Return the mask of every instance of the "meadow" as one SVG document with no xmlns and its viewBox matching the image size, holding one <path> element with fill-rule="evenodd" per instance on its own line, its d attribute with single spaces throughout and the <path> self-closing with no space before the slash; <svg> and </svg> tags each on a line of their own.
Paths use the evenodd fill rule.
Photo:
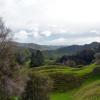
<svg viewBox="0 0 100 100">
<path fill-rule="evenodd" d="M 50 77 L 51 77 L 52 80 L 53 78 L 54 83 L 54 87 L 55 87 L 53 92 L 50 95 L 50 100 L 99 100 L 100 98 L 100 75 L 95 75 L 93 72 L 94 69 L 100 65 L 92 64 L 90 64 L 90 65 L 82 67 L 83 68 L 72 68 L 67 66 L 57 65 L 46 65 L 39 68 L 35 68 L 31 71 L 36 71 L 37 73 L 41 73 Z"/>
</svg>

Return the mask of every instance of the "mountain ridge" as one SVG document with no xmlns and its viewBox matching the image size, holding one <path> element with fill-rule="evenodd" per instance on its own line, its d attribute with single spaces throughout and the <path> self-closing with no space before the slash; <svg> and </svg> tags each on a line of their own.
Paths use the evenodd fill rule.
<svg viewBox="0 0 100 100">
<path fill-rule="evenodd" d="M 100 42 L 93 42 L 89 44 L 80 45 L 76 45 L 64 46 L 57 46 L 45 45 L 41 45 L 33 43 L 25 43 L 13 42 L 15 46 L 16 44 L 17 47 L 28 48 L 35 49 L 36 50 L 40 50 L 46 53 L 48 53 L 53 54 L 51 53 L 60 54 L 73 54 L 79 51 L 81 51 L 85 49 L 93 49 L 91 50 L 96 49 L 99 47 L 100 47 Z"/>
<path fill-rule="evenodd" d="M 15 46 L 19 47 L 28 48 L 39 50 L 43 51 L 46 50 L 55 50 L 61 47 L 64 47 L 62 46 L 57 46 L 45 45 L 41 45 L 33 43 L 23 43 L 17 42 L 13 42 Z"/>
</svg>

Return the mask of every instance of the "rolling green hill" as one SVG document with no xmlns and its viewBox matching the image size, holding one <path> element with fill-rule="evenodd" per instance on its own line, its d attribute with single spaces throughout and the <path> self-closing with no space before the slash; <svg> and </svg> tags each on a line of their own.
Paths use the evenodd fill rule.
<svg viewBox="0 0 100 100">
<path fill-rule="evenodd" d="M 74 94 L 75 100 L 100 100 L 100 80 L 96 80 L 98 81 L 95 81 L 87 85 L 85 85 L 82 87 Z"/>
<path fill-rule="evenodd" d="M 66 100 L 100 100 L 100 80 L 99 79 L 97 80 L 92 82 L 88 84 L 86 84 L 79 88 L 75 90 L 69 92 L 59 93 L 53 93 L 49 96 L 51 97 L 50 100 L 63 100 L 61 99 Z"/>
<path fill-rule="evenodd" d="M 63 46 L 57 46 L 45 45 L 41 45 L 33 43 L 25 43 L 13 42 L 15 46 L 16 44 L 17 47 L 26 48 L 31 48 L 32 49 L 44 51 L 45 50 L 54 50 L 59 48 Z"/>
<path fill-rule="evenodd" d="M 86 49 L 90 49 L 96 51 L 97 53 L 98 50 L 96 49 L 100 48 L 100 43 L 98 42 L 91 42 L 93 43 L 82 45 L 74 45 L 62 47 L 55 50 L 48 50 L 44 51 L 45 54 L 50 57 L 52 56 L 56 57 L 57 56 L 58 57 L 64 55 L 69 55 L 76 54 L 78 52 L 82 51 Z"/>
<path fill-rule="evenodd" d="M 90 64 L 92 65 L 85 66 L 82 68 L 72 68 L 67 66 L 53 65 L 48 65 L 50 66 L 46 65 L 38 68 L 33 69 L 32 72 L 41 73 L 50 77 L 53 81 L 54 85 L 54 89 L 52 93 L 50 95 L 50 100 L 63 100 L 61 99 L 66 100 L 99 100 L 100 98 L 100 93 L 99 95 L 100 89 L 100 77 L 99 75 L 95 75 L 92 73 L 93 71 L 98 65 L 94 64 Z"/>
</svg>

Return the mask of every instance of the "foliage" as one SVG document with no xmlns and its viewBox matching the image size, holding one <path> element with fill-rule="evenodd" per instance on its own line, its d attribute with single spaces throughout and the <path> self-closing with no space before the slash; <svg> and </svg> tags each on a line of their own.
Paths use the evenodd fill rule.
<svg viewBox="0 0 100 100">
<path fill-rule="evenodd" d="M 22 50 L 18 50 L 18 52 L 16 52 L 16 59 L 17 63 L 21 64 L 21 65 L 25 64 L 25 62 L 29 61 L 31 53 L 30 52 L 28 49 L 24 49 Z"/>
<path fill-rule="evenodd" d="M 96 64 L 100 64 L 100 53 L 96 53 L 95 56 Z"/>
<path fill-rule="evenodd" d="M 51 89 L 52 85 L 52 83 L 49 78 L 41 74 L 40 75 L 36 73 L 37 74 L 32 73 L 29 78 L 30 78 L 27 83 L 27 85 L 25 89 L 25 92 L 23 93 L 22 100 L 49 100 L 49 95 L 48 95 Z"/>
<path fill-rule="evenodd" d="M 36 67 L 41 66 L 44 62 L 44 58 L 42 52 L 39 50 L 37 50 L 35 54 L 33 51 L 31 58 L 30 66 L 32 67 Z"/>
<path fill-rule="evenodd" d="M 5 25 L 1 18 L 0 19 L 0 100 L 19 100 L 17 99 L 24 100 L 48 100 L 49 98 L 49 92 L 51 95 L 51 90 L 52 88 L 52 92 L 64 92 L 72 90 L 76 88 L 78 88 L 82 85 L 83 81 L 88 80 L 90 81 L 90 76 L 92 76 L 92 80 L 95 75 L 97 79 L 100 74 L 100 67 L 98 67 L 97 62 L 100 62 L 100 52 L 95 55 L 96 60 L 96 64 L 90 64 L 91 63 L 94 59 L 94 53 L 99 52 L 100 46 L 97 51 L 93 50 L 97 48 L 93 48 L 95 43 L 91 45 L 93 45 L 92 50 L 88 49 L 86 45 L 83 46 L 82 50 L 82 51 L 77 54 L 69 56 L 64 56 L 60 58 L 61 63 L 63 63 L 63 65 L 58 64 L 58 66 L 55 62 L 55 57 L 60 55 L 56 55 L 56 49 L 55 51 L 55 55 L 51 55 L 53 51 L 49 51 L 51 52 L 50 57 L 50 59 L 45 61 L 45 66 L 42 66 L 44 62 L 44 58 L 42 53 L 40 50 L 34 50 L 30 48 L 18 49 L 16 51 L 18 50 L 17 54 L 16 54 L 15 49 L 16 49 L 12 42 L 11 41 L 11 32 Z M 95 99 L 99 100 L 100 98 L 100 81 L 96 81 L 95 83 L 81 87 L 74 95 L 76 100 L 95 100 Z M 59 93 L 55 95 L 55 99 L 59 100 L 61 98 L 63 97 L 70 100 L 72 99 L 70 95 L 60 94 Z M 30 62 L 30 64 L 31 68 L 29 68 L 26 64 L 26 62 Z M 74 49 L 75 47 L 77 52 L 77 48 L 78 47 L 80 47 L 78 49 L 81 49 L 81 46 L 74 46 Z M 88 66 L 81 67 L 82 65 L 86 65 L 89 64 Z M 83 50 L 84 46 L 87 50 Z M 72 47 L 68 49 L 70 49 L 73 51 Z M 45 54 L 46 52 L 45 50 L 43 53 Z M 66 52 L 66 49 L 63 50 Z M 74 67 L 74 68 L 71 67 L 75 66 Z M 59 95 L 59 99 L 58 96 L 58 94 Z"/>
<path fill-rule="evenodd" d="M 7 28 L 1 18 L 0 21 L 0 100 L 11 100 L 11 97 L 14 96 L 19 96 L 21 93 L 23 89 L 25 82 L 24 84 L 23 79 L 19 73 L 20 66 L 16 63 L 15 51 L 15 47 L 13 43 L 11 42 L 12 38 L 11 31 Z M 14 76 L 16 75 L 17 77 Z"/>
<path fill-rule="evenodd" d="M 92 50 L 84 50 L 82 51 L 81 51 L 78 53 L 74 55 L 68 56 L 65 55 L 61 57 L 58 61 L 58 63 L 59 63 L 69 66 L 74 67 L 80 65 L 87 65 L 91 63 L 93 61 L 94 57 L 94 51 Z"/>
<path fill-rule="evenodd" d="M 2 19 L 0 17 L 0 100 L 2 99 L 3 100 L 8 100 L 9 96 L 12 95 L 12 91 L 10 91 L 14 88 L 11 86 L 14 81 L 13 82 L 12 78 L 14 74 L 17 69 L 17 66 L 15 60 L 14 51 L 11 40 L 11 33 L 10 29 L 6 27 Z"/>
<path fill-rule="evenodd" d="M 81 60 L 85 61 L 86 64 L 90 64 L 94 58 L 94 51 L 93 50 L 89 50 L 88 49 L 81 51 L 78 55 L 79 59 L 83 59 Z"/>
<path fill-rule="evenodd" d="M 100 75 L 100 66 L 95 68 L 94 67 L 93 74 L 96 75 Z"/>
<path fill-rule="evenodd" d="M 50 76 L 53 81 L 54 85 L 53 83 L 53 91 L 58 91 L 56 92 L 60 91 L 58 92 L 63 92 L 71 90 L 78 87 L 82 84 L 83 80 L 82 78 L 71 74 L 57 73 L 53 73 L 55 74 L 51 74 Z M 73 84 L 73 82 L 74 82 L 74 83 Z"/>
</svg>

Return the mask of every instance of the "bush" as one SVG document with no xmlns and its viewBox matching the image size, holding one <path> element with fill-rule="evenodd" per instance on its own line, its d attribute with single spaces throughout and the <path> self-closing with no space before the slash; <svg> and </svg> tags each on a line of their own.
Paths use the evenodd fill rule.
<svg viewBox="0 0 100 100">
<path fill-rule="evenodd" d="M 93 74 L 98 75 L 100 75 L 100 67 L 96 67 L 95 69 L 94 67 Z"/>
<path fill-rule="evenodd" d="M 56 91 L 59 92 L 57 91 L 62 92 L 66 91 L 79 87 L 80 86 L 83 80 L 81 77 L 76 76 L 72 74 L 56 73 L 52 74 L 50 74 L 51 79 L 53 79 L 53 84 L 54 82 L 53 87 L 53 91 Z"/>
<path fill-rule="evenodd" d="M 76 62 L 73 60 L 67 60 L 65 64 L 68 66 L 75 67 L 76 66 Z"/>
<path fill-rule="evenodd" d="M 27 87 L 26 85 L 25 91 L 22 96 L 22 100 L 49 100 L 49 96 L 48 96 L 52 86 L 52 82 L 51 82 L 50 78 L 40 74 L 34 74 L 32 73 L 29 78 L 29 79 L 27 83 Z"/>
<path fill-rule="evenodd" d="M 39 50 L 37 50 L 35 54 L 34 51 L 31 56 L 31 60 L 30 65 L 32 67 L 38 67 L 42 65 L 43 65 L 44 61 L 44 58 L 42 52 Z"/>
<path fill-rule="evenodd" d="M 100 53 L 97 53 L 95 54 L 96 64 L 100 64 Z"/>
</svg>

